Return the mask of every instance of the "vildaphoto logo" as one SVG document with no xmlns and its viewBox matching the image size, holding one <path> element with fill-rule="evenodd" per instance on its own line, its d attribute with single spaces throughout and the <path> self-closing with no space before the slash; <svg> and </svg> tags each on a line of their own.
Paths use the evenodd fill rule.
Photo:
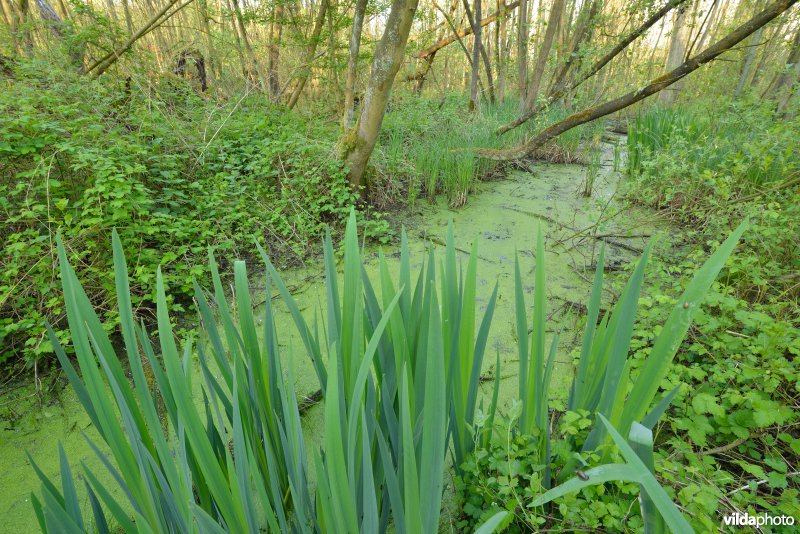
<svg viewBox="0 0 800 534">
<path fill-rule="evenodd" d="M 723 517 L 723 525 L 728 526 L 753 526 L 757 527 L 766 526 L 791 526 L 795 524 L 795 519 L 793 516 L 781 515 L 760 514 L 738 513 L 738 512 Z"/>
</svg>

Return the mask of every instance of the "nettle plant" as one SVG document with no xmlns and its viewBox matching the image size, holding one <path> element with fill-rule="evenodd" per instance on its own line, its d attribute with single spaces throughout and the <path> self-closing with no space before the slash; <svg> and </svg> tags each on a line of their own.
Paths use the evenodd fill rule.
<svg viewBox="0 0 800 534">
<path fill-rule="evenodd" d="M 451 225 L 448 232 L 444 261 L 438 265 L 432 249 L 414 277 L 406 235 L 401 240 L 399 277 L 393 277 L 382 254 L 379 263 L 380 294 L 363 267 L 355 220 L 351 212 L 343 246 L 343 282 L 340 288 L 330 234 L 324 241 L 327 311 L 310 325 L 263 250 L 267 296 L 275 286 L 287 306 L 322 387 L 325 420 L 319 446 L 307 457 L 300 412 L 293 390 L 293 374 L 280 347 L 271 298 L 265 299 L 261 336 L 257 331 L 246 264 L 234 261 L 232 295 L 226 295 L 213 255 L 208 255 L 214 291 L 194 286 L 201 323 L 199 343 L 189 337 L 180 349 L 172 332 L 163 277 L 157 273 L 157 344 L 133 319 L 123 247 L 115 233 L 113 240 L 116 289 L 125 356 L 117 353 L 59 244 L 59 262 L 70 331 L 80 373 L 50 332 L 64 371 L 111 455 L 89 440 L 111 476 L 102 478 L 84 465 L 83 480 L 89 506 L 82 506 L 68 460 L 61 449 L 61 490 L 32 462 L 42 482 L 41 497 L 31 496 L 43 532 L 109 532 L 113 527 L 129 532 L 432 532 L 438 530 L 448 454 L 457 469 L 494 435 L 500 375 L 498 354 L 492 396 L 485 409 L 479 391 L 484 354 L 497 296 L 496 286 L 481 316 L 476 308 L 477 244 L 473 246 L 465 271 L 459 269 Z M 614 311 L 598 323 L 602 268 L 596 275 L 582 357 L 572 390 L 570 407 L 598 414 L 598 423 L 583 448 L 607 451 L 616 446 L 626 463 L 599 465 L 553 488 L 566 471 L 552 475 L 548 401 L 555 349 L 544 347 L 544 261 L 537 261 L 532 336 L 520 341 L 520 399 L 523 409 L 515 433 L 532 438 L 536 459 L 547 471 L 540 492 L 526 505 L 536 507 L 586 486 L 612 480 L 629 480 L 641 486 L 643 514 L 654 527 L 684 531 L 690 528 L 653 475 L 651 426 L 672 398 L 668 395 L 646 414 L 669 363 L 707 286 L 712 282 L 743 230 L 742 226 L 716 252 L 688 286 L 682 305 L 675 309 L 631 393 L 626 395 L 629 369 L 626 357 L 644 261 L 639 266 Z M 494 510 L 477 530 L 491 533 L 514 518 L 510 510 Z M 516 286 L 518 332 L 529 331 L 518 268 Z M 192 369 L 196 353 L 204 383 L 198 384 Z M 539 232 L 536 258 L 544 258 L 543 237 Z M 114 491 L 103 481 L 112 479 L 121 491 Z M 127 357 L 132 384 L 122 358 Z"/>
</svg>

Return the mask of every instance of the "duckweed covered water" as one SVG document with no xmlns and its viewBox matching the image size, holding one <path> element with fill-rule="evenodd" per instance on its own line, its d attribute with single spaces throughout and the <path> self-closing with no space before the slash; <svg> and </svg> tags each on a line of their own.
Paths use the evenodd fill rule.
<svg viewBox="0 0 800 534">
<path fill-rule="evenodd" d="M 602 145 L 601 167 L 589 199 L 582 196 L 587 167 L 576 165 L 535 164 L 524 170 L 513 171 L 505 179 L 481 184 L 466 206 L 454 212 L 443 202 L 418 206 L 406 229 L 415 266 L 421 264 L 427 246 L 437 247 L 440 258 L 448 221 L 454 221 L 455 241 L 464 258 L 477 238 L 479 255 L 477 300 L 483 309 L 496 282 L 499 286 L 498 301 L 491 330 L 484 372 L 488 377 L 499 371 L 501 378 L 501 406 L 517 395 L 516 362 L 517 356 L 513 301 L 515 252 L 519 254 L 526 294 L 532 299 L 534 237 L 538 223 L 545 228 L 549 335 L 560 331 L 560 343 L 552 390 L 561 400 L 566 398 L 573 352 L 582 332 L 581 304 L 588 301 L 589 286 L 600 241 L 587 234 L 607 235 L 607 266 L 623 266 L 637 257 L 647 235 L 655 235 L 654 212 L 623 207 L 616 197 L 621 175 L 613 171 L 614 149 L 610 144 Z M 94 453 L 87 447 L 84 434 L 99 444 L 99 437 L 62 375 L 42 379 L 53 386 L 40 400 L 32 384 L 7 391 L 0 399 L 0 479 L 4 491 L 0 492 L 2 532 L 36 532 L 37 526 L 30 500 L 30 493 L 39 489 L 39 482 L 25 455 L 27 450 L 47 475 L 58 476 L 57 443 L 61 441 L 77 474 L 83 462 L 102 475 L 106 473 Z M 294 331 L 294 324 L 282 304 L 276 301 L 278 328 L 286 354 L 290 354 L 296 380 L 295 389 L 298 396 L 308 396 L 319 388 L 314 370 L 298 338 L 286 334 Z M 311 316 L 324 305 L 324 282 L 321 263 L 284 273 L 284 279 L 306 315 Z M 366 249 L 366 270 L 377 281 L 378 257 L 383 252 L 395 274 L 400 267 L 394 246 Z M 322 427 L 322 410 L 313 407 L 304 417 L 307 447 L 316 447 Z M 258 266 L 250 266 L 255 302 L 263 302 L 264 295 L 259 286 Z M 501 369 L 494 369 L 496 351 L 500 354 Z"/>
</svg>

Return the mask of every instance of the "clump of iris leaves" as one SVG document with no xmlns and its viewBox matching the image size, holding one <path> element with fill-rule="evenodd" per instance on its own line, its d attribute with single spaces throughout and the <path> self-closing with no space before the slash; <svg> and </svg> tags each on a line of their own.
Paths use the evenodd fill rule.
<svg viewBox="0 0 800 534">
<path fill-rule="evenodd" d="M 437 532 L 448 456 L 456 470 L 473 449 L 488 440 L 494 424 L 476 424 L 476 414 L 493 419 L 497 410 L 500 375 L 498 353 L 491 398 L 479 395 L 482 365 L 497 296 L 496 286 L 482 314 L 476 305 L 477 242 L 464 268 L 459 266 L 451 225 L 443 261 L 438 264 L 432 249 L 414 274 L 406 236 L 401 239 L 399 275 L 393 276 L 381 255 L 378 280 L 371 279 L 363 268 L 354 214 L 350 215 L 343 247 L 343 284 L 339 283 L 334 249 L 329 234 L 323 242 L 327 308 L 315 322 L 308 322 L 263 250 L 267 296 L 276 287 L 288 309 L 321 385 L 324 402 L 323 436 L 308 456 L 287 353 L 280 347 L 271 298 L 266 298 L 259 336 L 245 262 L 233 262 L 233 295 L 226 295 L 213 253 L 208 255 L 213 287 L 210 291 L 195 285 L 195 298 L 202 326 L 198 343 L 188 338 L 180 346 L 173 335 L 163 280 L 157 273 L 157 335 L 153 338 L 133 319 L 123 245 L 114 233 L 113 244 L 116 287 L 124 351 L 116 352 L 59 243 L 60 274 L 78 370 L 52 335 L 61 366 L 106 446 L 88 441 L 111 475 L 102 477 L 84 465 L 82 479 L 90 506 L 82 507 L 76 480 L 62 448 L 60 489 L 33 464 L 42 481 L 41 495 L 31 499 L 44 532 L 262 532 Z M 532 315 L 525 301 L 519 259 L 515 274 L 516 328 L 519 334 L 518 399 L 523 409 L 514 430 L 535 440 L 536 461 L 546 466 L 542 492 L 529 506 L 538 507 L 587 486 L 620 479 L 640 485 L 642 517 L 650 532 L 692 530 L 653 474 L 653 427 L 676 392 L 658 397 L 658 389 L 700 303 L 746 227 L 742 223 L 695 274 L 669 316 L 631 388 L 628 352 L 649 246 L 613 308 L 601 318 L 602 251 L 594 278 L 580 357 L 571 386 L 568 408 L 596 414 L 595 427 L 577 452 L 601 451 L 599 466 L 574 466 L 551 472 L 548 399 L 558 336 L 546 347 L 545 255 L 541 228 L 537 236 Z M 478 533 L 501 529 L 510 512 L 500 511 L 478 527 Z M 204 382 L 199 385 L 191 367 L 197 354 Z"/>
</svg>

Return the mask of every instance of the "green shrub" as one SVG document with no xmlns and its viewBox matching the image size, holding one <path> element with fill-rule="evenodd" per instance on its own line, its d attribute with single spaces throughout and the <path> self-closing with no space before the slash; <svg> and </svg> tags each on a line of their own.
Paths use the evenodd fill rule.
<svg viewBox="0 0 800 534">
<path fill-rule="evenodd" d="M 247 257 L 254 237 L 284 263 L 291 263 L 311 252 L 309 242 L 322 235 L 327 224 L 338 229 L 357 198 L 349 189 L 344 166 L 333 154 L 336 133 L 326 126 L 304 122 L 293 115 L 279 112 L 258 98 L 215 108 L 173 80 L 158 89 L 154 97 L 126 89 L 123 84 L 98 83 L 82 77 L 36 71 L 14 82 L 0 94 L 0 218 L 3 226 L 0 255 L 0 365 L 31 365 L 36 358 L 45 367 L 54 347 L 45 335 L 44 320 L 50 320 L 61 343 L 66 340 L 63 305 L 58 294 L 54 240 L 60 231 L 68 254 L 84 282 L 91 301 L 101 309 L 109 332 L 118 318 L 110 303 L 113 285 L 111 260 L 104 252 L 112 229 L 116 228 L 132 261 L 131 286 L 133 303 L 139 317 L 152 317 L 155 299 L 155 268 L 160 265 L 164 279 L 171 286 L 170 303 L 174 312 L 183 311 L 193 296 L 192 279 L 207 279 L 205 252 L 209 246 L 222 256 Z M 389 229 L 385 222 L 377 219 L 364 224 L 368 236 L 384 237 Z"/>
</svg>

